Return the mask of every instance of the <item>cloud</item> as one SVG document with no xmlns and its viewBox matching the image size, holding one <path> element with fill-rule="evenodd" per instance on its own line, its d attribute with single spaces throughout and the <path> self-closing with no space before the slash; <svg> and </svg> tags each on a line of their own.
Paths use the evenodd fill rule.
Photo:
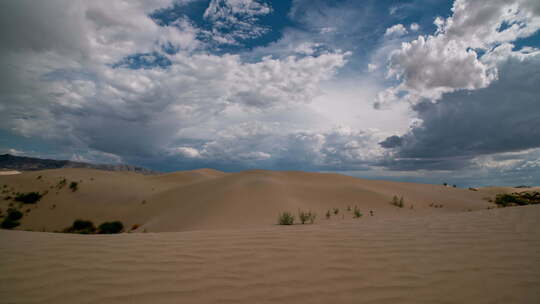
<svg viewBox="0 0 540 304">
<path fill-rule="evenodd" d="M 223 44 L 237 44 L 239 40 L 258 38 L 270 30 L 266 27 L 257 24 L 259 16 L 269 15 L 273 9 L 265 3 L 254 0 L 212 0 L 202 16 L 208 21 L 212 23 L 211 38 Z"/>
<path fill-rule="evenodd" d="M 484 88 L 497 79 L 497 65 L 485 60 L 496 46 L 513 41 L 519 38 L 528 37 L 540 29 L 540 16 L 537 1 L 529 1 L 525 0 L 510 2 L 499 0 L 484 0 L 480 1 L 456 0 L 452 8 L 453 15 L 445 19 L 437 17 L 434 22 L 437 27 L 435 35 L 423 35 L 410 42 L 404 42 L 401 47 L 390 54 L 388 76 L 397 79 L 400 83 L 396 86 L 390 88 L 380 94 L 377 100 L 377 104 L 382 104 L 400 100 L 406 100 L 413 103 L 420 102 L 424 98 L 436 100 L 444 93 L 460 90 L 472 90 Z"/>
<path fill-rule="evenodd" d="M 223 130 L 217 137 L 192 147 L 179 147 L 173 150 L 186 159 L 198 158 L 200 165 L 209 164 L 219 167 L 224 167 L 232 165 L 238 168 L 266 168 L 311 170 L 366 169 L 379 160 L 383 151 L 377 144 L 383 137 L 381 133 L 375 130 L 355 130 L 345 127 L 337 127 L 330 130 L 318 132 L 312 131 L 290 130 L 286 133 L 282 133 L 279 125 L 256 122 L 249 122 L 240 124 Z"/>
<path fill-rule="evenodd" d="M 29 10 L 30 2 L 7 2 L 3 5 L 12 5 L 11 12 L 26 15 L 32 22 L 13 20 L 9 26 L 34 35 L 37 42 L 33 43 L 32 36 L 13 47 L 2 43 L 0 50 L 4 56 L 0 59 L 6 67 L 0 74 L 1 99 L 0 128 L 19 135 L 61 141 L 63 145 L 118 155 L 127 161 L 153 157 L 170 151 L 184 130 L 197 127 L 208 130 L 202 137 L 211 137 L 215 128 L 209 128 L 219 117 L 236 112 L 262 112 L 277 108 L 287 108 L 293 105 L 306 104 L 321 93 L 320 84 L 333 77 L 338 69 L 346 64 L 349 53 L 338 51 L 324 51 L 280 58 L 266 57 L 246 63 L 239 55 L 213 54 L 198 50 L 197 30 L 183 20 L 167 26 L 159 26 L 147 15 L 153 8 L 149 3 L 129 5 L 125 2 L 115 2 L 110 8 L 105 1 L 69 1 L 40 3 L 41 11 Z M 228 13 L 256 16 L 268 13 L 269 7 L 250 1 L 228 1 Z M 41 20 L 55 19 L 59 6 L 67 8 L 66 17 L 39 28 Z M 171 43 L 179 47 L 173 55 L 163 51 L 162 45 Z M 245 150 L 242 155 L 249 159 L 265 159 L 267 154 L 250 154 Z M 195 156 L 195 150 L 180 149 L 178 154 Z M 64 39 L 60 32 L 68 36 L 73 29 L 77 39 Z M 12 38 L 8 35 L 1 38 L 8 45 Z M 184 45 L 178 37 L 190 37 Z M 219 11 L 209 15 L 221 19 Z M 39 35 L 50 39 L 38 40 Z"/>
<path fill-rule="evenodd" d="M 407 29 L 402 25 L 404 24 L 396 24 L 386 29 L 384 36 L 400 36 L 404 35 L 408 33 Z"/>
<path fill-rule="evenodd" d="M 392 158 L 386 165 L 392 168 L 412 170 L 421 169 L 462 169 L 478 163 L 473 160 L 499 153 L 506 153 L 526 150 L 540 147 L 540 105 L 538 101 L 540 78 L 540 52 L 524 55 L 518 52 L 513 54 L 498 66 L 499 78 L 488 87 L 471 91 L 461 91 L 445 94 L 435 103 L 425 101 L 413 106 L 421 121 L 403 136 L 392 136 L 381 142 L 381 146 L 393 150 Z M 505 165 L 514 164 L 506 161 Z"/>
</svg>

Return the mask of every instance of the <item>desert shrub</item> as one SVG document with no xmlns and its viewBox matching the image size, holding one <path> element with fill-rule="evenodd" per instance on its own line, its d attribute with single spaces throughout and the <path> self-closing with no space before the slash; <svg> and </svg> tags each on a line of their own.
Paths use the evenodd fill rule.
<svg viewBox="0 0 540 304">
<path fill-rule="evenodd" d="M 23 217 L 23 213 L 18 210 L 11 208 L 7 210 L 8 216 L 7 214 L 7 219 L 14 221 L 18 221 L 19 220 Z"/>
<path fill-rule="evenodd" d="M 392 199 L 391 204 L 397 207 L 402 208 L 404 207 L 404 201 L 403 197 L 398 198 L 395 194 L 394 197 Z"/>
<path fill-rule="evenodd" d="M 132 225 L 132 226 L 130 230 L 132 231 L 137 229 L 141 226 L 139 224 L 136 224 Z"/>
<path fill-rule="evenodd" d="M 98 226 L 98 233 L 101 234 L 113 234 L 120 233 L 122 232 L 124 227 L 122 223 L 119 221 L 115 221 L 111 222 L 105 222 Z"/>
<path fill-rule="evenodd" d="M 336 216 L 339 212 L 339 208 L 333 208 L 333 212 Z"/>
<path fill-rule="evenodd" d="M 514 205 L 520 205 L 520 206 L 532 204 L 540 204 L 540 192 L 521 192 L 523 193 L 501 194 L 496 195 L 495 199 L 495 203 L 500 206 L 504 207 Z"/>
<path fill-rule="evenodd" d="M 17 193 L 17 194 L 14 199 L 16 201 L 21 202 L 24 204 L 34 204 L 38 202 L 42 197 L 42 196 L 43 195 L 38 192 L 30 192 L 28 193 Z"/>
<path fill-rule="evenodd" d="M 347 206 L 347 211 L 351 211 L 352 210 L 350 205 Z"/>
<path fill-rule="evenodd" d="M 5 218 L 0 224 L 0 227 L 4 229 L 12 229 L 20 225 L 21 224 L 17 221 L 11 220 L 9 218 Z"/>
<path fill-rule="evenodd" d="M 303 225 L 304 224 L 309 221 L 312 225 L 314 223 L 316 216 L 316 214 L 310 211 L 307 212 L 300 210 L 299 209 L 298 214 L 299 219 Z"/>
<path fill-rule="evenodd" d="M 361 213 L 359 209 L 355 208 L 353 212 L 353 218 L 358 218 L 362 217 L 363 214 Z"/>
<path fill-rule="evenodd" d="M 293 214 L 289 212 L 282 212 L 284 213 L 280 213 L 278 219 L 278 224 L 281 225 L 293 225 L 294 223 L 295 218 Z"/>
<path fill-rule="evenodd" d="M 42 177 L 40 174 L 39 177 L 38 175 L 36 179 L 39 179 L 37 180 L 42 179 Z"/>
<path fill-rule="evenodd" d="M 19 219 L 20 220 L 23 216 L 23 214 L 18 210 L 11 208 L 7 210 L 7 215 L 5 219 L 0 223 L 0 227 L 4 229 L 12 229 L 20 225 Z"/>
<path fill-rule="evenodd" d="M 326 219 L 330 219 L 331 215 L 331 213 L 329 209 L 326 213 Z"/>
<path fill-rule="evenodd" d="M 73 181 L 73 182 L 70 183 L 69 188 L 70 188 L 72 192 L 74 192 L 78 190 L 78 182 Z"/>
<path fill-rule="evenodd" d="M 68 227 L 69 228 L 64 229 L 64 232 L 71 233 L 90 234 L 95 233 L 96 228 L 95 227 L 92 221 L 88 220 L 87 220 L 78 219 L 73 222 L 72 226 Z"/>
<path fill-rule="evenodd" d="M 61 189 L 62 188 L 67 184 L 67 180 L 64 178 L 61 180 L 60 180 L 56 186 L 57 189 Z"/>
</svg>

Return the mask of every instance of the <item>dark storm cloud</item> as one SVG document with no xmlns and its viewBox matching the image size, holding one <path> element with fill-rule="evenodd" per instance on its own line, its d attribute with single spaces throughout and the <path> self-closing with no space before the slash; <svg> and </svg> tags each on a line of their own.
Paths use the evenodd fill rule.
<svg viewBox="0 0 540 304">
<path fill-rule="evenodd" d="M 402 137 L 393 136 L 380 143 L 384 148 L 396 148 L 396 159 L 385 164 L 389 167 L 408 170 L 423 169 L 455 169 L 467 166 L 470 160 L 481 155 L 523 150 L 540 147 L 540 55 L 521 60 L 514 57 L 502 64 L 499 69 L 499 79 L 487 88 L 471 91 L 462 91 L 446 94 L 436 103 L 427 101 L 417 104 L 413 108 L 423 122 Z"/>
</svg>

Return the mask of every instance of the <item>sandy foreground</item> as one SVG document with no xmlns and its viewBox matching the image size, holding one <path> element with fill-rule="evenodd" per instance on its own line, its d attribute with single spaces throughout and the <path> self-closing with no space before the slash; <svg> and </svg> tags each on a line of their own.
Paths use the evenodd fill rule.
<svg viewBox="0 0 540 304">
<path fill-rule="evenodd" d="M 97 235 L 77 235 L 16 231 L 0 231 L 0 297 L 2 303 L 314 303 L 540 303 L 540 206 L 528 206 L 422 217 L 353 221 L 324 225 L 277 226 L 265 229 L 124 234 L 107 236 Z"/>
<path fill-rule="evenodd" d="M 18 208 L 25 214 L 18 229 L 35 231 L 0 230 L 0 303 L 360 303 L 540 303 L 540 206 L 516 207 L 497 209 L 489 201 L 496 193 L 529 190 L 506 187 L 472 190 L 441 186 L 366 180 L 334 174 L 253 170 L 231 174 L 208 169 L 149 176 L 126 172 L 110 172 L 87 169 L 59 169 L 0 176 L 0 186 L 4 197 L 19 192 L 38 191 L 46 194 L 36 205 L 21 205 L 11 200 L 0 200 L 0 210 L 5 213 L 8 208 Z M 80 218 L 99 222 L 121 220 L 130 233 L 114 235 L 83 235 L 43 232 L 61 230 Z M 318 216 L 313 225 L 277 226 L 276 221 L 279 212 L 299 209 L 315 211 Z M 394 195 L 404 196 L 405 208 L 393 207 L 389 202 Z M 359 208 L 364 215 L 359 219 L 354 219 L 347 206 Z M 339 213 L 326 220 L 325 212 L 339 207 Z M 71 191 L 68 185 L 75 180 L 78 184 L 77 191 Z"/>
</svg>

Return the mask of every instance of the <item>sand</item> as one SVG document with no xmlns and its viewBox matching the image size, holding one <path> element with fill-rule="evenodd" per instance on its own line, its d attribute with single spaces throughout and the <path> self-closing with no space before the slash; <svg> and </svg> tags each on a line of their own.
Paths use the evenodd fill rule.
<svg viewBox="0 0 540 304">
<path fill-rule="evenodd" d="M 21 174 L 22 172 L 14 170 L 0 170 L 0 175 L 12 175 Z"/>
<path fill-rule="evenodd" d="M 0 298 L 3 303 L 382 303 L 540 303 L 540 205 L 470 212 L 438 214 L 423 217 L 348 221 L 329 225 L 277 226 L 267 228 L 111 235 L 77 235 L 16 231 L 0 231 Z"/>
<path fill-rule="evenodd" d="M 42 232 L 0 230 L 0 303 L 379 303 L 540 303 L 540 206 L 496 208 L 488 200 L 497 193 L 519 191 L 512 188 L 489 188 L 476 191 L 433 185 L 365 180 L 334 174 L 253 170 L 231 174 L 208 169 L 149 176 L 126 172 L 110 172 L 85 169 L 59 169 L 0 176 L 0 186 L 4 196 L 14 192 L 49 191 L 36 205 L 21 206 L 25 214 L 19 229 L 54 231 L 63 229 L 77 218 L 90 219 L 97 224 L 106 220 L 120 220 L 129 228 L 133 224 L 142 225 L 133 232 L 114 235 L 84 235 Z M 294 212 L 298 209 L 317 211 L 318 217 L 314 225 L 276 226 L 277 213 L 288 210 Z M 405 208 L 394 207 L 389 202 L 394 194 L 405 197 Z M 58 181 L 78 181 L 78 190 L 73 192 L 67 185 L 58 190 Z M 356 220 L 346 206 L 358 207 L 364 215 Z M 339 213 L 326 220 L 324 214 L 330 208 L 340 208 Z M 0 210 L 19 205 L 9 200 L 1 200 Z"/>
<path fill-rule="evenodd" d="M 127 228 L 137 224 L 140 228 L 136 231 L 165 232 L 216 229 L 269 227 L 275 224 L 279 213 L 285 211 L 296 212 L 300 209 L 314 211 L 321 221 L 328 210 L 338 208 L 342 211 L 357 206 L 364 215 L 373 210 L 377 218 L 421 216 L 435 214 L 452 213 L 485 209 L 495 206 L 486 199 L 494 195 L 478 191 L 433 185 L 367 180 L 335 174 L 254 170 L 231 174 L 207 169 L 151 176 L 127 172 L 112 172 L 87 169 L 59 169 L 31 172 L 9 176 L 0 176 L 0 186 L 5 185 L 10 192 L 49 191 L 40 202 L 33 206 L 22 206 L 26 212 L 19 229 L 39 231 L 58 231 L 70 225 L 76 219 L 92 220 L 96 224 L 106 221 L 121 220 Z M 397 208 L 389 204 L 394 194 L 405 198 L 405 208 Z M 78 182 L 78 191 L 72 192 L 67 185 L 72 181 Z M 0 210 L 7 210 L 9 201 L 0 200 Z M 64 177 L 68 184 L 59 190 L 56 186 Z M 330 222 L 343 220 L 338 216 L 332 218 Z M 353 213 L 349 212 L 344 218 L 351 218 Z"/>
</svg>

